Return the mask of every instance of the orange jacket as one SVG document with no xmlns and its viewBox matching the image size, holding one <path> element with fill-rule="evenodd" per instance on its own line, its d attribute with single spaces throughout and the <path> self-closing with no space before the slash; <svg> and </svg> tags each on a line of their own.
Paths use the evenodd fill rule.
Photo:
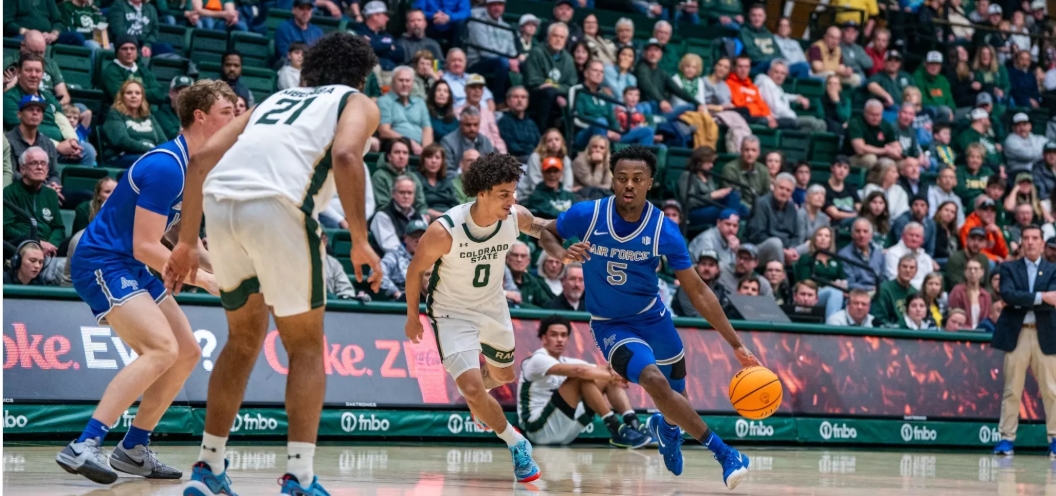
<svg viewBox="0 0 1056 496">
<path fill-rule="evenodd" d="M 751 116 L 756 117 L 766 117 L 771 115 L 771 111 L 758 89 L 750 79 L 740 80 L 735 74 L 731 73 L 726 81 L 731 93 L 733 106 L 747 108 Z"/>
<path fill-rule="evenodd" d="M 1005 260 L 1009 255 L 1009 250 L 1003 235 L 999 229 L 996 233 L 987 231 L 987 239 L 989 248 L 985 247 L 980 251 L 993 261 L 999 262 Z M 974 212 L 965 219 L 965 222 L 960 231 L 960 238 L 961 246 L 966 246 L 967 242 L 968 232 L 973 228 L 978 227 L 985 228 L 982 221 L 976 212 Z"/>
</svg>

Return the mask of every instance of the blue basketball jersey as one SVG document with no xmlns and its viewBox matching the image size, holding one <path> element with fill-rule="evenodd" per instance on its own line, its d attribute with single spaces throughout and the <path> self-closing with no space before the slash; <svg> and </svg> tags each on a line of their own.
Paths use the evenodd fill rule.
<svg viewBox="0 0 1056 496">
<path fill-rule="evenodd" d="M 669 264 L 675 270 L 682 270 L 693 266 L 685 242 L 676 224 L 666 218 L 661 210 L 647 203 L 639 222 L 627 222 L 616 213 L 614 196 L 599 200 L 577 203 L 557 218 L 558 233 L 565 239 L 577 238 L 591 243 L 591 259 L 583 264 L 586 293 L 585 307 L 595 319 L 620 319 L 644 313 L 659 301 L 657 270 L 661 262 L 661 256 L 666 256 Z"/>
<path fill-rule="evenodd" d="M 141 156 L 122 176 L 116 188 L 87 228 L 81 238 L 74 255 L 75 259 L 98 261 L 106 260 L 123 261 L 140 265 L 133 257 L 133 229 L 137 207 L 142 207 L 151 212 L 167 216 L 166 232 L 179 220 L 185 178 L 189 157 L 185 138 L 181 135 L 174 140 L 162 144 Z"/>
</svg>

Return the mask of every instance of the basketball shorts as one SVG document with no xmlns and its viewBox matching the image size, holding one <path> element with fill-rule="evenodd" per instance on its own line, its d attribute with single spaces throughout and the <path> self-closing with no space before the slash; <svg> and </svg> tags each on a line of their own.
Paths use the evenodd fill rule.
<svg viewBox="0 0 1056 496">
<path fill-rule="evenodd" d="M 71 267 L 71 279 L 76 292 L 90 307 L 98 323 L 105 324 L 106 317 L 112 310 L 139 295 L 146 294 L 159 303 L 168 296 L 162 281 L 153 275 L 144 264 L 95 261 L 75 256 L 75 261 Z"/>
<path fill-rule="evenodd" d="M 323 264 L 325 249 L 321 241 L 319 224 L 316 220 L 283 198 L 269 197 L 242 201 L 220 200 L 206 194 L 203 207 L 205 217 L 210 257 L 220 292 L 222 305 L 226 310 L 233 311 L 243 307 L 252 293 L 260 293 L 276 317 L 297 315 L 325 306 L 326 296 Z"/>
<path fill-rule="evenodd" d="M 665 306 L 658 300 L 650 309 L 641 314 L 626 318 L 608 320 L 592 319 L 590 324 L 592 334 L 597 345 L 615 371 L 629 381 L 637 384 L 642 370 L 650 364 L 655 364 L 668 379 L 670 386 L 677 392 L 682 392 L 685 388 L 685 367 L 683 343 Z"/>
<path fill-rule="evenodd" d="M 433 304 L 429 308 L 429 313 L 436 339 L 440 356 L 444 359 L 465 351 L 475 351 L 484 355 L 487 362 L 494 366 L 501 368 L 512 366 L 514 361 L 515 337 L 507 303 L 504 294 L 499 293 L 493 302 L 483 304 L 478 307 L 480 311 Z"/>
<path fill-rule="evenodd" d="M 550 401 L 540 410 L 533 413 L 524 424 L 525 435 L 533 443 L 543 445 L 567 445 L 574 441 L 582 431 L 586 429 L 593 419 L 594 413 L 582 401 L 574 408 L 567 403 L 555 390 Z"/>
</svg>

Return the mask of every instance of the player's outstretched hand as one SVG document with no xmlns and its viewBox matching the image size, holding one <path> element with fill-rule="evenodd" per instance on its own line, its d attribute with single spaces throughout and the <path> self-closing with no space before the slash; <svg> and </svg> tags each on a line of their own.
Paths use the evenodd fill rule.
<svg viewBox="0 0 1056 496">
<path fill-rule="evenodd" d="M 405 328 L 406 337 L 416 344 L 420 343 L 424 330 L 420 318 L 416 317 L 414 318 L 408 318 Z"/>
<path fill-rule="evenodd" d="M 380 259 L 368 243 L 353 243 L 350 256 L 357 282 L 363 282 L 362 265 L 369 265 L 371 272 L 367 281 L 376 294 L 379 290 L 383 272 L 380 263 Z"/>
<path fill-rule="evenodd" d="M 590 242 L 578 242 L 573 244 L 566 249 L 562 262 L 566 264 L 574 262 L 578 262 L 583 263 L 590 259 Z"/>
<path fill-rule="evenodd" d="M 196 239 L 194 244 L 188 243 L 177 243 L 163 269 L 164 280 L 166 289 L 173 295 L 177 295 L 185 281 L 195 285 L 199 263 L 199 255 Z"/>
<path fill-rule="evenodd" d="M 761 366 L 761 364 L 757 358 L 746 347 L 740 346 L 734 350 L 737 358 L 743 367 Z"/>
</svg>

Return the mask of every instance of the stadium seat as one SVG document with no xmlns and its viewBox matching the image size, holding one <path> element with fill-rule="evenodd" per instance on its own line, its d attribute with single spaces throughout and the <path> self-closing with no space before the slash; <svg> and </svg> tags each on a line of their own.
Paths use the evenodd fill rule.
<svg viewBox="0 0 1056 496">
<path fill-rule="evenodd" d="M 3 40 L 3 55 L 5 60 L 9 59 L 17 61 L 20 55 L 20 49 L 21 43 L 18 39 L 4 37 Z"/>
<path fill-rule="evenodd" d="M 831 164 L 839 153 L 839 136 L 829 133 L 812 134 L 809 147 L 808 158 L 811 162 L 823 162 L 827 164 Z"/>
<path fill-rule="evenodd" d="M 92 59 L 92 51 L 88 48 L 57 44 L 53 49 L 51 58 L 58 66 L 69 89 L 91 89 L 93 72 Z"/>
<path fill-rule="evenodd" d="M 72 234 L 73 225 L 76 215 L 76 211 L 71 209 L 61 209 L 60 212 L 62 220 L 64 224 L 65 230 L 65 237 L 69 238 Z"/>
<path fill-rule="evenodd" d="M 252 93 L 256 102 L 261 102 L 275 91 L 277 78 L 276 72 L 266 68 L 248 67 L 244 66 L 241 79 L 242 82 Z"/>
<path fill-rule="evenodd" d="M 221 74 L 221 65 L 218 60 L 217 62 L 204 62 L 197 64 L 198 74 L 198 80 L 209 79 L 219 79 Z"/>
<path fill-rule="evenodd" d="M 189 69 L 189 62 L 185 59 L 175 59 L 152 57 L 150 68 L 158 81 L 163 87 L 168 88 L 172 80 L 177 77 L 188 73 Z"/>
<path fill-rule="evenodd" d="M 797 161 L 807 159 L 809 150 L 810 133 L 802 131 L 782 130 L 779 134 L 779 140 L 778 149 L 782 152 L 786 163 L 793 163 Z"/>
<path fill-rule="evenodd" d="M 100 81 L 102 69 L 105 65 L 114 60 L 116 56 L 114 50 L 98 50 L 95 54 L 94 67 L 92 74 L 93 87 L 98 88 L 102 88 L 101 79 Z"/>
<path fill-rule="evenodd" d="M 191 39 L 190 52 L 190 58 L 194 63 L 199 64 L 203 62 L 215 62 L 219 64 L 222 62 L 221 58 L 228 48 L 228 37 L 225 32 L 199 29 L 193 31 Z"/>
<path fill-rule="evenodd" d="M 185 26 L 160 24 L 158 40 L 162 43 L 167 43 L 171 45 L 176 53 L 185 57 L 191 45 L 191 39 L 194 29 Z"/>
<path fill-rule="evenodd" d="M 795 90 L 795 94 L 798 94 L 812 100 L 820 97 L 825 94 L 824 82 L 819 80 L 811 79 L 800 79 L 796 81 Z M 849 91 L 847 94 L 851 94 Z"/>
<path fill-rule="evenodd" d="M 61 182 L 64 189 L 71 190 L 76 190 L 93 191 L 98 180 L 108 175 L 107 170 L 102 168 L 75 166 L 66 166 L 61 173 Z"/>
<path fill-rule="evenodd" d="M 272 39 L 255 33 L 241 32 L 231 32 L 230 39 L 231 47 L 241 53 L 243 57 L 243 65 L 249 67 L 255 67 L 264 68 L 269 67 L 268 63 L 274 52 L 274 43 Z"/>
<path fill-rule="evenodd" d="M 780 135 L 780 131 L 776 129 L 772 129 L 762 126 L 751 126 L 752 133 L 759 139 L 760 143 L 761 152 L 778 149 Z"/>
</svg>

